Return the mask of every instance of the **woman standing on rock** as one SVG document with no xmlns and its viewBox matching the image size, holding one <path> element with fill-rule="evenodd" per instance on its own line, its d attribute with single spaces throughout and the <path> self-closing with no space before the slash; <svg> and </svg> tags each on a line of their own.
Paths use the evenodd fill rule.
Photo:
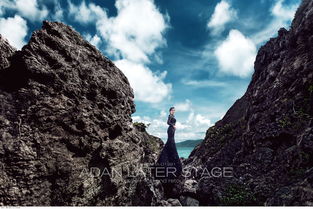
<svg viewBox="0 0 313 209">
<path fill-rule="evenodd" d="M 156 167 L 157 169 L 155 172 L 155 178 L 158 179 L 173 179 L 177 178 L 181 175 L 182 171 L 182 164 L 179 158 L 176 146 L 174 137 L 175 135 L 176 125 L 175 127 L 176 122 L 175 115 L 174 116 L 175 110 L 174 106 L 169 109 L 170 113 L 168 117 L 167 123 L 169 126 L 167 130 L 168 139 L 156 163 Z"/>
</svg>

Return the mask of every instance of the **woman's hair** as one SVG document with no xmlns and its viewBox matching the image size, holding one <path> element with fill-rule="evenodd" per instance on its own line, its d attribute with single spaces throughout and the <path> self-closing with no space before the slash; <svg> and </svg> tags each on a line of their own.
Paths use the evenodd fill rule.
<svg viewBox="0 0 313 209">
<path fill-rule="evenodd" d="M 174 107 L 170 107 L 169 112 L 173 109 L 174 109 Z"/>
</svg>

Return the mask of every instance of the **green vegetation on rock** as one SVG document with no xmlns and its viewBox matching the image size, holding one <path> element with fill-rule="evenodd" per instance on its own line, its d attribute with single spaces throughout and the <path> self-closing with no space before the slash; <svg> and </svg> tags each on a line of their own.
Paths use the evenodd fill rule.
<svg viewBox="0 0 313 209">
<path fill-rule="evenodd" d="M 242 184 L 233 184 L 235 183 L 228 185 L 225 191 L 225 193 L 224 195 L 221 199 L 221 205 L 241 206 L 246 205 L 244 206 L 251 205 L 258 205 L 257 202 L 256 198 L 252 192 Z"/>
</svg>

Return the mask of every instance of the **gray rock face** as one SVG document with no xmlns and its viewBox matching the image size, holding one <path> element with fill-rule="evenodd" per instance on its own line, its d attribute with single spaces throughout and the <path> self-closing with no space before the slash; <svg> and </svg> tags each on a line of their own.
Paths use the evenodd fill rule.
<svg viewBox="0 0 313 209">
<path fill-rule="evenodd" d="M 13 49 L 5 40 L 0 37 L 0 165 L 0 205 L 130 205 L 142 197 L 142 205 L 152 205 L 162 198 L 162 190 L 154 191 L 157 187 L 141 166 L 153 162 L 162 146 L 162 141 L 133 125 L 130 114 L 135 113 L 134 94 L 125 75 L 109 60 L 70 27 L 61 23 L 45 21 L 41 30 L 35 31 L 27 45 L 20 51 Z M 150 188 L 151 192 L 140 193 L 140 188 Z M 133 177 L 126 176 L 127 171 L 131 171 Z M 117 171 L 121 176 L 112 174 Z"/>
<path fill-rule="evenodd" d="M 255 70 L 250 83 L 245 94 L 234 103 L 223 118 L 207 130 L 205 138 L 201 144 L 194 149 L 190 156 L 185 162 L 186 166 L 200 167 L 210 170 L 215 167 L 233 167 L 234 178 L 216 178 L 206 179 L 198 173 L 192 176 L 198 181 L 199 187 L 197 197 L 200 201 L 200 205 L 265 205 L 312 205 L 313 199 L 312 190 L 313 144 L 312 126 L 313 108 L 313 0 L 303 0 L 297 11 L 289 31 L 282 27 L 278 32 L 278 36 L 271 39 L 259 49 L 254 65 Z M 212 192 L 213 188 L 217 192 Z"/>
<path fill-rule="evenodd" d="M 3 38 L 0 33 L 0 52 L 1 50 L 0 59 L 0 69 L 2 69 L 7 68 L 10 64 L 9 57 L 11 57 L 14 53 L 17 50 L 10 46 L 6 39 Z"/>
<path fill-rule="evenodd" d="M 158 206 L 168 206 L 166 207 L 171 206 L 182 206 L 179 200 L 177 199 L 170 198 L 166 200 L 162 200 Z"/>
<path fill-rule="evenodd" d="M 193 180 L 189 179 L 184 182 L 183 193 L 190 194 L 195 194 L 198 188 L 198 184 L 196 180 Z"/>
<path fill-rule="evenodd" d="M 180 201 L 183 207 L 184 206 L 199 206 L 199 201 L 191 197 L 187 196 L 180 196 Z"/>
</svg>

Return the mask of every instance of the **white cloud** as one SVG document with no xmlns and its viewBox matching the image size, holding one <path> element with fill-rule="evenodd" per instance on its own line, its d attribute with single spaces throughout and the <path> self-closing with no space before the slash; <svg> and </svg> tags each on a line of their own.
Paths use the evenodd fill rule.
<svg viewBox="0 0 313 209">
<path fill-rule="evenodd" d="M 203 116 L 201 114 L 197 114 L 195 118 L 196 122 L 200 125 L 204 124 L 204 125 L 208 126 L 212 125 L 211 120 L 207 119 Z"/>
<path fill-rule="evenodd" d="M 225 24 L 234 20 L 237 18 L 237 12 L 235 9 L 231 8 L 231 5 L 226 1 L 223 0 L 217 4 L 215 8 L 214 12 L 211 17 L 210 20 L 207 25 L 211 30 L 211 34 L 214 35 L 216 35 L 220 33 L 224 30 Z"/>
<path fill-rule="evenodd" d="M 168 115 L 167 114 L 164 110 L 161 110 L 160 113 L 160 117 L 164 117 Z"/>
<path fill-rule="evenodd" d="M 296 4 L 289 6 L 283 6 L 283 4 L 284 0 L 278 0 L 272 8 L 271 11 L 274 16 L 279 18 L 283 20 L 290 20 L 294 18 L 294 15 L 298 5 Z"/>
<path fill-rule="evenodd" d="M 45 18 L 46 18 L 49 12 L 45 6 L 39 6 L 37 0 L 1 0 L 0 6 L 2 7 L 1 10 L 12 10 L 17 12 L 17 14 L 31 21 L 41 21 Z"/>
<path fill-rule="evenodd" d="M 219 64 L 219 68 L 220 72 L 237 76 L 241 77 L 245 77 L 249 75 L 253 71 L 255 56 L 256 58 L 256 47 L 254 43 L 250 39 L 246 37 L 238 30 L 232 29 L 229 33 L 227 39 L 220 44 L 214 52 Z"/>
<path fill-rule="evenodd" d="M 213 56 L 217 58 L 219 66 L 219 73 L 224 74 L 233 75 L 241 77 L 247 77 L 253 71 L 255 58 L 257 52 L 256 50 L 257 46 L 270 38 L 275 36 L 280 27 L 287 27 L 289 23 L 294 17 L 294 15 L 299 4 L 295 3 L 290 5 L 284 5 L 284 0 L 276 0 L 270 10 L 270 13 L 273 18 L 265 28 L 259 30 L 259 32 L 253 34 L 248 37 L 244 36 L 239 30 L 234 29 L 229 32 L 228 36 L 225 40 L 218 44 L 214 51 L 214 55 Z M 210 81 L 185 81 L 185 85 L 196 86 L 222 86 L 223 84 Z M 224 6 L 217 10 L 218 4 L 214 13 L 218 14 L 218 11 L 222 11 L 222 8 L 230 8 L 229 3 L 224 3 Z M 211 27 L 218 26 L 218 21 L 213 21 L 214 14 L 211 19 Z M 208 53 L 212 50 L 204 50 L 206 57 L 213 57 Z M 228 14 L 220 18 L 225 18 L 231 21 Z M 223 22 L 227 23 L 227 21 L 221 21 L 222 30 L 224 26 Z M 223 5 L 222 0 L 219 5 Z"/>
<path fill-rule="evenodd" d="M 0 3 L 0 14 L 2 15 L 6 13 L 4 12 L 8 9 L 15 9 L 15 3 L 14 1 L 6 0 L 1 0 Z"/>
<path fill-rule="evenodd" d="M 182 83 L 189 86 L 198 87 L 224 87 L 228 86 L 227 83 L 221 81 L 209 80 L 182 80 Z"/>
<path fill-rule="evenodd" d="M 199 127 L 200 126 L 205 125 L 205 127 L 207 127 L 213 125 L 210 120 L 204 117 L 203 115 L 199 114 L 195 114 L 193 108 L 190 113 L 186 122 L 189 123 L 193 124 L 194 125 Z"/>
<path fill-rule="evenodd" d="M 25 38 L 27 34 L 28 27 L 26 21 L 21 17 L 17 15 L 13 16 L 15 17 L 1 18 L 0 19 L 0 34 L 2 34 L 8 40 L 11 45 L 18 49 L 21 49 L 25 44 Z"/>
<path fill-rule="evenodd" d="M 294 15 L 299 4 L 294 4 L 287 6 L 283 5 L 284 1 L 285 0 L 276 0 L 275 4 L 273 6 L 270 11 L 273 18 L 271 22 L 263 29 L 251 37 L 255 44 L 260 44 L 272 37 L 276 35 L 279 28 L 284 27 L 286 28 L 291 20 L 294 18 Z"/>
<path fill-rule="evenodd" d="M 85 37 L 87 41 L 91 43 L 91 44 L 95 46 L 99 49 L 99 47 L 101 43 L 101 39 L 97 34 L 93 36 L 92 36 L 89 34 L 88 33 Z"/>
<path fill-rule="evenodd" d="M 15 1 L 16 5 L 16 8 L 19 14 L 24 17 L 30 20 L 31 21 L 42 21 L 48 15 L 48 11 L 45 7 L 39 8 L 37 1 L 38 0 L 17 0 Z"/>
<path fill-rule="evenodd" d="M 105 20 L 106 22 L 107 16 L 106 11 L 99 6 L 96 5 L 92 3 L 86 4 L 85 0 L 83 0 L 79 6 L 78 6 L 74 4 L 69 0 L 68 0 L 69 10 L 69 16 L 73 18 L 74 18 L 74 20 L 81 24 L 94 23 L 97 21 L 101 20 L 101 21 Z"/>
<path fill-rule="evenodd" d="M 189 111 L 191 107 L 191 101 L 188 99 L 186 99 L 185 102 L 181 103 L 178 103 L 174 105 L 175 109 L 178 111 Z"/>
<path fill-rule="evenodd" d="M 128 79 L 131 85 L 134 90 L 135 95 L 135 99 L 137 99 L 141 101 L 153 103 L 157 103 L 162 101 L 171 93 L 172 89 L 172 85 L 164 83 L 163 81 L 168 71 L 164 71 L 158 75 L 154 73 L 147 67 L 142 64 L 136 63 L 126 59 L 118 60 L 114 62 L 119 69 L 121 69 Z"/>
<path fill-rule="evenodd" d="M 191 109 L 188 116 L 186 120 L 182 122 L 178 121 L 177 124 L 177 131 L 176 138 L 180 141 L 191 139 L 202 139 L 205 137 L 205 133 L 208 128 L 213 125 L 214 125 L 208 117 L 198 113 L 196 115 L 193 109 Z"/>
<path fill-rule="evenodd" d="M 149 55 L 153 55 L 156 49 L 166 45 L 166 42 L 162 35 L 168 27 L 168 17 L 161 14 L 154 4 L 152 0 L 117 0 L 115 4 L 117 11 L 117 16 L 102 20 L 97 22 L 97 28 L 102 37 L 107 41 L 109 49 L 107 51 L 112 54 L 122 57 L 131 61 L 148 63 L 149 61 Z"/>
</svg>

